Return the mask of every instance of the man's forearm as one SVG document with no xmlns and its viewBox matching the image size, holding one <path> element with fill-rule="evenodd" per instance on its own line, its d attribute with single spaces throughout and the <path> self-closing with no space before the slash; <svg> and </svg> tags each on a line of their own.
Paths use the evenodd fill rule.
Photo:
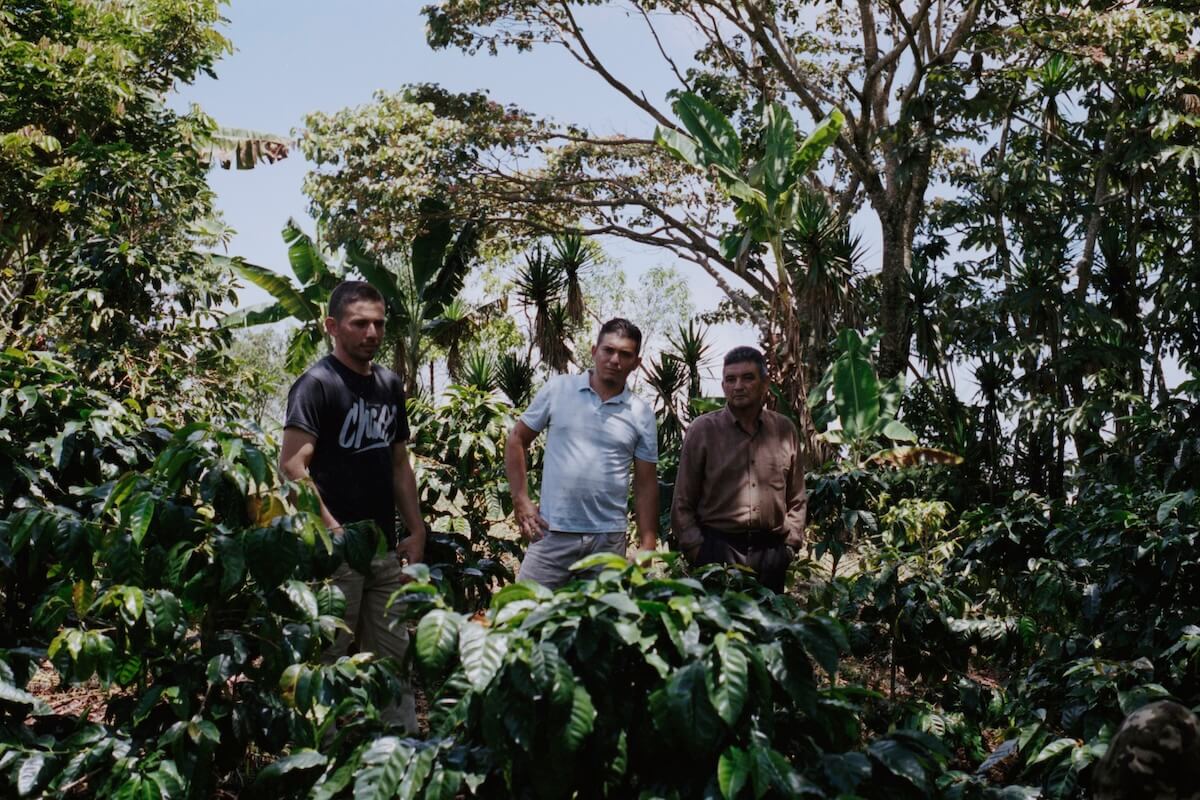
<svg viewBox="0 0 1200 800">
<path fill-rule="evenodd" d="M 635 463 L 635 513 L 640 543 L 640 547 L 645 550 L 654 550 L 657 546 L 659 495 L 656 468 L 655 464 L 640 461 Z"/>
<path fill-rule="evenodd" d="M 340 532 L 342 525 L 332 514 L 325 503 L 318 488 L 306 468 L 298 467 L 294 464 L 285 462 L 280 464 L 280 470 L 284 477 L 294 482 L 308 485 L 318 500 L 320 518 L 328 530 L 335 533 Z"/>
<path fill-rule="evenodd" d="M 652 550 L 657 548 L 658 534 L 657 503 L 656 499 L 644 499 L 639 496 L 636 502 L 636 514 L 639 539 L 641 549 Z"/>
<path fill-rule="evenodd" d="M 424 520 L 420 511 L 419 496 L 414 473 L 406 458 L 395 472 L 394 487 L 396 503 L 409 534 L 407 539 L 409 559 L 411 563 L 423 562 L 427 534 Z"/>
<path fill-rule="evenodd" d="M 514 436 L 510 436 L 506 442 L 505 455 L 505 471 L 509 484 L 511 497 L 515 503 L 529 500 L 527 456 L 524 445 Z"/>
</svg>

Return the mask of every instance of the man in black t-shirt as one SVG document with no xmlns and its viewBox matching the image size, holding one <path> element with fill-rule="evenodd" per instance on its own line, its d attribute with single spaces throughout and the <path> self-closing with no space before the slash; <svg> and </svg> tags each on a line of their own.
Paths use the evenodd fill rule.
<svg viewBox="0 0 1200 800">
<path fill-rule="evenodd" d="M 426 533 L 419 506 L 415 477 L 407 453 L 408 430 L 402 381 L 394 372 L 371 362 L 382 341 L 386 308 L 381 294 L 364 281 L 345 281 L 331 295 L 325 327 L 333 342 L 333 352 L 298 378 L 289 391 L 280 470 L 292 480 L 312 480 L 320 499 L 322 520 L 337 537 L 346 523 L 373 521 L 386 538 L 389 554 L 372 562 L 371 576 L 364 576 L 343 563 L 332 579 L 346 597 L 345 621 L 355 634 L 341 632 L 324 657 L 330 663 L 346 653 L 353 637 L 361 649 L 402 661 L 408 644 L 408 632 L 387 607 L 388 598 L 403 583 L 402 562 L 417 563 L 423 559 Z M 386 720 L 416 734 L 417 728 L 412 692 L 407 689 L 394 705 L 383 713 Z M 398 507 L 410 535 L 397 544 L 395 513 Z"/>
</svg>

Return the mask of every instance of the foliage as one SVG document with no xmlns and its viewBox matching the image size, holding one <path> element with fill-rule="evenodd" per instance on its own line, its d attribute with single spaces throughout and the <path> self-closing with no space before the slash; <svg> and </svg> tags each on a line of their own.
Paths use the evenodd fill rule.
<svg viewBox="0 0 1200 800">
<path fill-rule="evenodd" d="M 505 523 L 512 511 L 503 464 L 503 444 L 514 421 L 511 408 L 488 391 L 468 385 L 451 385 L 444 396 L 444 404 L 435 409 L 419 399 L 409 399 L 410 445 L 417 458 L 416 469 L 423 507 L 434 514 L 433 530 L 426 547 L 432 576 L 455 608 L 472 612 L 487 605 L 498 584 L 513 580 L 512 565 L 522 549 Z"/>
<path fill-rule="evenodd" d="M 75 364 L 90 385 L 142 404 L 187 391 L 201 406 L 214 392 L 211 370 L 218 369 L 223 338 L 214 324 L 216 306 L 232 299 L 222 268 L 195 251 L 213 207 L 199 156 L 215 126 L 198 109 L 182 115 L 167 108 L 163 97 L 177 83 L 210 71 L 229 44 L 217 33 L 218 1 L 144 0 L 129 3 L 38 0 L 0 8 L 0 209 L 0 344 L 25 350 L 48 350 Z M 163 416 L 179 413 L 160 404 L 154 412 Z"/>
<path fill-rule="evenodd" d="M 430 722 L 436 732 L 480 755 L 474 771 L 474 793 L 482 796 L 557 797 L 584 786 L 591 796 L 825 796 L 826 789 L 872 793 L 864 781 L 873 775 L 903 794 L 932 789 L 928 771 L 944 757 L 933 739 L 902 730 L 871 744 L 867 753 L 842 753 L 837 749 L 857 743 L 857 726 L 849 713 L 856 693 L 829 684 L 845 641 L 840 625 L 826 615 L 801 613 L 787 598 L 775 596 L 732 573 L 709 572 L 706 585 L 694 579 L 662 576 L 613 556 L 599 555 L 580 561 L 578 568 L 600 568 L 598 577 L 553 594 L 533 584 L 512 584 L 494 597 L 486 622 L 472 621 L 448 609 L 427 584 L 412 583 L 400 591 L 400 600 L 422 614 L 416 637 L 416 662 L 428 675 L 446 676 Z M 648 698 L 648 703 L 628 703 L 628 694 Z"/>
<path fill-rule="evenodd" d="M 171 797 L 207 797 L 254 752 L 276 754 L 288 747 L 317 747 L 339 716 L 338 741 L 354 740 L 378 724 L 376 708 L 395 688 L 394 672 L 365 653 L 323 668 L 315 662 L 341 626 L 345 600 L 333 586 L 319 582 L 344 558 L 363 570 L 376 550 L 374 535 L 352 528 L 335 544 L 320 522 L 313 494 L 303 489 L 295 506 L 288 486 L 280 485 L 267 456 L 246 436 L 195 423 L 175 431 L 155 426 L 111 440 L 118 456 L 105 466 L 120 473 L 104 483 L 75 485 L 71 505 L 36 503 L 19 508 L 0 522 L 0 550 L 5 571 L 18 582 L 15 597 L 34 598 L 28 629 L 4 655 L 3 684 L 8 702 L 0 714 L 1 779 L 23 796 L 122 796 L 132 791 Z M 20 688 L 40 658 L 47 658 L 65 682 L 80 683 L 95 679 L 108 688 L 103 724 L 73 721 L 65 725 Z"/>
<path fill-rule="evenodd" d="M 345 266 L 329 263 L 332 254 L 325 252 L 319 238 L 315 241 L 300 229 L 294 220 L 289 219 L 281 233 L 288 250 L 288 261 L 299 285 L 272 271 L 237 258 L 213 257 L 224 260 L 236 274 L 269 293 L 276 302 L 250 308 L 241 309 L 226 317 L 223 324 L 228 327 L 254 326 L 274 323 L 291 318 L 301 323 L 292 335 L 287 348 L 286 369 L 293 374 L 301 373 L 315 360 L 322 345 L 329 346 L 329 341 L 324 329 L 324 320 L 327 315 L 329 298 L 334 288 L 345 278 Z"/>
</svg>

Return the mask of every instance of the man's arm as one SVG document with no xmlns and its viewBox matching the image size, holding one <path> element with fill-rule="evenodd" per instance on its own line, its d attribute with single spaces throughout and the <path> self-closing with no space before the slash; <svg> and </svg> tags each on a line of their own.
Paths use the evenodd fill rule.
<svg viewBox="0 0 1200 800">
<path fill-rule="evenodd" d="M 680 548 L 689 562 L 696 563 L 703 539 L 697 515 L 697 509 L 702 486 L 704 460 L 696 424 L 692 424 L 683 441 L 673 496 L 671 514 L 672 528 Z"/>
<path fill-rule="evenodd" d="M 798 432 L 793 427 L 791 432 L 794 446 L 793 460 L 786 480 L 786 514 L 784 524 L 787 545 L 793 552 L 797 552 L 803 546 L 805 539 L 804 533 L 806 522 L 807 499 L 804 467 Z"/>
<path fill-rule="evenodd" d="M 312 434 L 298 428 L 290 427 L 284 429 L 280 458 L 280 470 L 285 477 L 291 480 L 310 484 L 319 501 L 321 519 L 328 529 L 335 534 L 339 534 L 342 526 L 332 515 L 312 480 L 309 473 L 309 467 L 315 451 L 316 437 Z"/>
<path fill-rule="evenodd" d="M 549 524 L 541 515 L 538 506 L 533 503 L 528 493 L 527 458 L 527 449 L 539 434 L 519 419 L 510 432 L 506 442 L 505 453 L 505 468 L 514 507 L 514 513 L 521 535 L 528 541 L 538 541 L 549 529 Z"/>
<path fill-rule="evenodd" d="M 657 542 L 659 497 L 656 467 L 656 463 L 634 458 L 634 467 L 635 516 L 641 549 L 651 551 L 656 550 Z"/>
<path fill-rule="evenodd" d="M 411 564 L 423 562 L 426 543 L 426 527 L 420 509 L 417 485 L 405 442 L 395 442 L 392 447 L 394 496 L 396 503 L 409 534 L 397 547 L 399 553 Z"/>
</svg>

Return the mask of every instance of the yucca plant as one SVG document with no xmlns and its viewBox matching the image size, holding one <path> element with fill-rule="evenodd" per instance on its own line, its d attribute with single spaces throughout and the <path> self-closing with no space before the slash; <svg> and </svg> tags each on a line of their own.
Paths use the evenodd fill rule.
<svg viewBox="0 0 1200 800">
<path fill-rule="evenodd" d="M 559 271 L 564 282 L 567 296 L 566 307 L 567 314 L 574 324 L 583 323 L 585 306 L 580 280 L 581 275 L 596 263 L 596 255 L 594 247 L 578 232 L 568 232 L 554 237 L 552 244 L 553 250 L 552 261 Z"/>
<path fill-rule="evenodd" d="M 532 397 L 534 385 L 534 370 L 528 359 L 516 353 L 509 353 L 503 355 L 499 358 L 496 368 L 496 379 L 497 387 L 508 397 L 514 408 L 523 408 L 528 404 Z"/>
<path fill-rule="evenodd" d="M 496 359 L 488 352 L 481 350 L 475 350 L 465 359 L 458 380 L 459 384 L 477 389 L 488 394 L 497 388 L 496 375 Z"/>
<path fill-rule="evenodd" d="M 566 330 L 566 310 L 556 313 L 556 309 L 561 309 L 561 298 L 565 283 L 562 272 L 552 257 L 547 254 L 539 242 L 524 257 L 525 265 L 518 270 L 516 278 L 516 287 L 518 295 L 527 312 L 532 311 L 532 339 L 546 365 L 558 372 L 565 370 L 566 359 L 561 356 L 566 346 L 561 340 L 561 333 Z"/>
<path fill-rule="evenodd" d="M 671 349 L 671 353 L 679 360 L 687 375 L 687 391 L 689 399 L 700 397 L 702 392 L 701 385 L 702 378 L 701 372 L 711 361 L 712 348 L 706 338 L 708 329 L 694 320 L 689 320 L 686 326 L 680 325 L 675 334 L 667 336 Z"/>
<path fill-rule="evenodd" d="M 681 441 L 683 429 L 681 407 L 679 394 L 689 382 L 688 372 L 683 362 L 675 355 L 665 352 L 659 354 L 657 360 L 651 361 L 643 368 L 649 385 L 654 389 L 656 396 L 659 448 L 662 453 L 671 449 Z"/>
<path fill-rule="evenodd" d="M 458 296 L 442 310 L 441 316 L 425 323 L 424 330 L 439 347 L 443 348 L 446 354 L 446 366 L 452 380 L 458 381 L 462 377 L 464 366 L 462 347 L 473 338 L 484 325 L 507 312 L 507 296 L 477 306 L 467 302 Z"/>
</svg>

